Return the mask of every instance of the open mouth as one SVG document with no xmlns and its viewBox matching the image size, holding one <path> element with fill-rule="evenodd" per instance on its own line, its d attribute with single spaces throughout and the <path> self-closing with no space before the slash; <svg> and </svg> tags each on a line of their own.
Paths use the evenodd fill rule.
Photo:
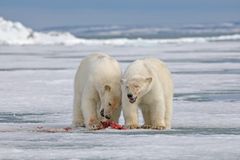
<svg viewBox="0 0 240 160">
<path fill-rule="evenodd" d="M 130 99 L 129 97 L 129 102 L 132 103 L 134 103 L 136 101 L 137 97 L 131 97 Z"/>
</svg>

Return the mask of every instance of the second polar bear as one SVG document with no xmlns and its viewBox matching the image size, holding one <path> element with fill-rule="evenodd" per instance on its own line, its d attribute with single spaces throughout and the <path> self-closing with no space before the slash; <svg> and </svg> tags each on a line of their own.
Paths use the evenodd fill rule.
<svg viewBox="0 0 240 160">
<path fill-rule="evenodd" d="M 143 115 L 144 123 L 143 128 L 161 129 L 170 129 L 171 127 L 172 112 L 173 96 L 173 84 L 170 72 L 166 66 L 163 62 L 157 59 L 153 58 L 148 58 L 141 60 L 137 60 L 128 66 L 127 70 L 125 72 L 121 81 L 122 85 L 122 101 L 123 113 L 125 121 L 125 126 L 129 128 L 139 128 L 137 110 L 139 105 Z"/>
<path fill-rule="evenodd" d="M 120 83 L 121 75 L 121 69 L 119 63 L 113 58 L 105 54 L 93 54 L 88 56 L 82 60 L 75 76 L 74 93 L 73 121 L 73 126 L 78 127 L 85 126 L 89 129 L 100 129 L 102 126 L 100 121 L 104 118 L 115 120 L 113 121 L 118 122 L 121 110 L 120 106 L 121 102 L 121 87 Z"/>
</svg>

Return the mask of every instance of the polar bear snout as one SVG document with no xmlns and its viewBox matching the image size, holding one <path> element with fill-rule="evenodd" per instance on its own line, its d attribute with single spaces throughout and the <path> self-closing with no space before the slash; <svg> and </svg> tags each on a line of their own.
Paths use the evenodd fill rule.
<svg viewBox="0 0 240 160">
<path fill-rule="evenodd" d="M 112 117 L 108 114 L 105 114 L 104 111 L 104 109 L 101 109 L 100 114 L 101 116 L 107 118 L 105 119 L 110 119 Z"/>
<path fill-rule="evenodd" d="M 133 98 L 133 94 L 132 93 L 128 93 L 127 96 L 129 99 Z"/>
<path fill-rule="evenodd" d="M 136 101 L 137 97 L 137 96 L 134 97 L 132 93 L 128 93 L 127 96 L 129 100 L 130 103 L 134 103 Z"/>
</svg>

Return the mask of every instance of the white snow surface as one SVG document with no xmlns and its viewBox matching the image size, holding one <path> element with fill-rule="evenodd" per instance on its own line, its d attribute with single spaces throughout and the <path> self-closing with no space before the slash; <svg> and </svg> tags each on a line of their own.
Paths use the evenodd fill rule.
<svg viewBox="0 0 240 160">
<path fill-rule="evenodd" d="M 66 46 L 62 45 L 32 45 L 22 46 L 0 45 L 0 159 L 17 160 L 49 160 L 56 159 L 60 160 L 95 159 L 127 159 L 136 160 L 140 159 L 201 160 L 238 160 L 240 156 L 240 47 L 239 41 L 216 41 L 218 42 L 194 43 L 188 43 L 178 44 L 174 43 L 160 44 L 152 46 L 144 45 L 119 46 L 98 44 Z M 165 61 L 172 72 L 175 86 L 173 128 L 167 131 L 143 130 L 145 129 L 120 131 L 111 129 L 96 131 L 90 131 L 81 128 L 68 132 L 58 133 L 37 132 L 37 127 L 50 128 L 70 127 L 72 119 L 73 79 L 77 68 L 82 58 L 87 55 L 96 52 L 105 52 L 115 57 L 121 64 L 123 70 L 134 60 L 145 57 L 156 57 Z M 26 36 L 32 30 L 23 28 L 21 24 L 14 23 L 18 28 L 22 28 Z M 144 123 L 141 115 L 139 113 L 139 123 Z M 124 124 L 122 115 L 119 123 Z"/>
</svg>

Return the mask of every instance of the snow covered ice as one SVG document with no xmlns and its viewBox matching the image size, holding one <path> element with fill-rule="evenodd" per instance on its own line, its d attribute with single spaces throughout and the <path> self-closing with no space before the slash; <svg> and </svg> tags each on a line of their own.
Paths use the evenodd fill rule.
<svg viewBox="0 0 240 160">
<path fill-rule="evenodd" d="M 20 39 L 13 43 L 1 43 L 0 48 L 0 159 L 24 159 L 28 160 L 39 159 L 43 160 L 52 159 L 66 160 L 85 159 L 179 159 L 219 160 L 223 159 L 236 160 L 240 158 L 240 49 L 239 39 L 228 39 L 205 41 L 177 42 L 176 38 L 172 43 L 141 43 L 136 39 L 128 43 L 115 44 L 113 39 L 99 40 L 94 44 L 92 40 L 83 40 L 88 43 L 75 43 L 70 46 L 59 43 L 39 44 L 32 43 L 20 44 L 25 41 Z M 142 130 L 127 130 L 121 131 L 110 129 L 95 131 L 88 131 L 84 129 L 78 129 L 71 132 L 60 132 L 54 133 L 36 132 L 37 127 L 56 128 L 61 128 L 70 126 L 72 118 L 73 78 L 80 61 L 84 56 L 94 52 L 106 52 L 118 59 L 124 70 L 129 63 L 136 59 L 148 56 L 158 57 L 166 62 L 173 74 L 175 86 L 173 129 L 168 131 Z M 124 124 L 122 115 L 119 123 Z M 141 116 L 139 116 L 140 122 L 143 123 Z M 75 37 L 76 41 L 80 38 Z"/>
</svg>

